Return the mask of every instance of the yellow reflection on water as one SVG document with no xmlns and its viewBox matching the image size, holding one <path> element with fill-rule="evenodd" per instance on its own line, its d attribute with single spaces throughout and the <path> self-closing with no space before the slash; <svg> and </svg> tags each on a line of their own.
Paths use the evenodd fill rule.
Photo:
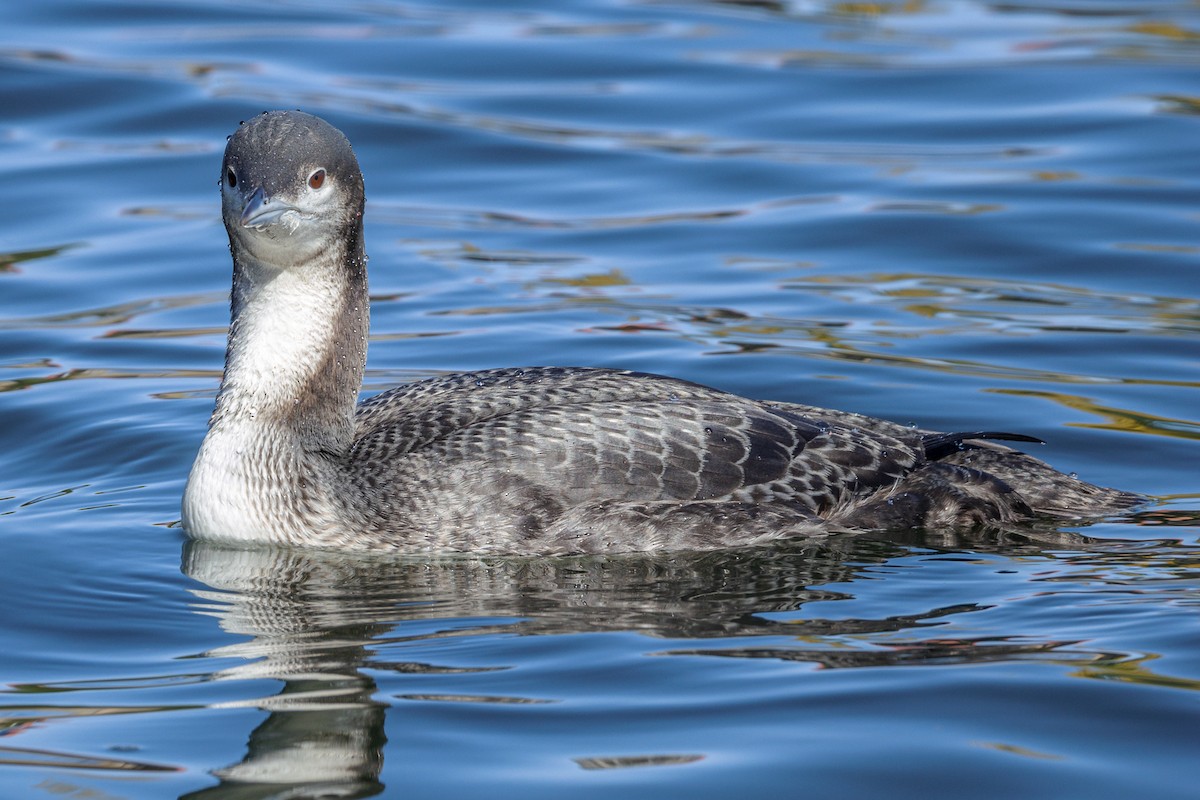
<svg viewBox="0 0 1200 800">
<path fill-rule="evenodd" d="M 1086 665 L 1074 671 L 1071 675 L 1078 677 L 1143 685 L 1195 691 L 1200 691 L 1200 680 L 1158 674 L 1148 669 L 1147 664 L 1159 658 L 1158 654 L 1148 654 L 1141 657 Z"/>
<path fill-rule="evenodd" d="M 1103 418 L 1105 422 L 1070 422 L 1065 424 L 1076 427 L 1136 433 L 1196 440 L 1200 440 L 1200 421 L 1187 420 L 1160 416 L 1134 410 L 1101 405 L 1088 397 L 1066 393 L 1016 389 L 997 389 L 984 390 L 999 394 L 1047 399 L 1066 407 Z"/>
</svg>

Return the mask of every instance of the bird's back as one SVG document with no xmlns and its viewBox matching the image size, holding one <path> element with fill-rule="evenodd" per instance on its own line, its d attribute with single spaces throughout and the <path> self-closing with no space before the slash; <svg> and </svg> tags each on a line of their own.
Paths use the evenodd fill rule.
<svg viewBox="0 0 1200 800">
<path fill-rule="evenodd" d="M 444 549 L 449 535 L 467 539 L 453 549 L 524 551 L 651 549 L 661 540 L 662 546 L 709 547 L 856 528 L 864 521 L 877 528 L 878 506 L 898 510 L 890 498 L 915 476 L 930 472 L 923 431 L 856 414 L 751 400 L 681 380 L 627 371 L 572 368 L 527 368 L 459 374 L 413 383 L 375 397 L 360 405 L 349 466 L 369 509 L 367 524 L 381 536 L 408 539 L 432 549 Z M 936 468 L 917 503 L 911 495 L 886 524 L 919 524 L 929 515 L 952 520 L 962 504 L 945 486 L 969 484 L 971 506 L 983 495 L 1005 496 L 1003 518 L 1031 511 L 1007 483 L 962 465 L 951 470 Z M 1002 447 L 987 452 L 1026 457 Z"/>
</svg>

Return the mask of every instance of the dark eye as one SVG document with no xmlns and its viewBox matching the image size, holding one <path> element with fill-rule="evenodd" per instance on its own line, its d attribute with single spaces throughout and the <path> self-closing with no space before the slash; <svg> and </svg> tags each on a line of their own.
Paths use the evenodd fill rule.
<svg viewBox="0 0 1200 800">
<path fill-rule="evenodd" d="M 311 189 L 316 190 L 320 189 L 324 185 L 326 178 L 326 169 L 317 169 L 310 174 L 307 180 L 307 184 Z"/>
<path fill-rule="evenodd" d="M 226 172 L 226 182 L 229 188 L 236 187 L 238 181 L 237 176 L 232 167 L 227 167 Z"/>
</svg>

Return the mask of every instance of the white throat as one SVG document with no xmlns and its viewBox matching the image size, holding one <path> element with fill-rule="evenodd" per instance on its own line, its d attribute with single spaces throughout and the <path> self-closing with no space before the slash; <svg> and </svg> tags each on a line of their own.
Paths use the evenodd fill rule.
<svg viewBox="0 0 1200 800">
<path fill-rule="evenodd" d="M 251 256 L 243 255 L 241 286 L 234 286 L 238 308 L 231 329 L 224 376 L 214 413 L 214 424 L 248 415 L 252 419 L 261 413 L 285 413 L 299 403 L 340 335 L 337 324 L 342 314 L 347 292 L 342 271 L 324 263 L 309 263 L 278 270 L 256 263 Z M 360 386 L 345 387 L 350 414 Z"/>
</svg>

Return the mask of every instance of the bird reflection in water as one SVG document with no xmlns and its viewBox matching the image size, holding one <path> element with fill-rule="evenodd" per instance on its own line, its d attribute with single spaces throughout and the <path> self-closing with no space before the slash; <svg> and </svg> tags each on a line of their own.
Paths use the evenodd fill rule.
<svg viewBox="0 0 1200 800">
<path fill-rule="evenodd" d="M 389 643 L 427 638 L 564 634 L 609 631 L 636 632 L 655 639 L 710 640 L 760 636 L 787 637 L 795 646 L 775 640 L 762 646 L 671 648 L 658 655 L 711 655 L 808 661 L 829 668 L 1048 656 L 1065 642 L 955 642 L 923 637 L 897 648 L 823 649 L 813 638 L 922 629 L 949 615 L 974 611 L 971 603 L 878 619 L 773 619 L 766 613 L 794 611 L 810 601 L 851 597 L 844 590 L 865 571 L 912 552 L 914 533 L 907 543 L 850 537 L 800 545 L 687 554 L 484 559 L 455 557 L 434 561 L 276 548 L 240 549 L 195 540 L 185 545 L 183 571 L 199 583 L 197 611 L 217 617 L 224 632 L 246 639 L 208 651 L 207 657 L 245 660 L 211 675 L 219 681 L 282 681 L 277 695 L 216 703 L 219 708 L 256 707 L 268 715 L 249 735 L 246 753 L 239 762 L 213 771 L 218 783 L 184 796 L 198 798 L 371 797 L 381 792 L 387 701 L 381 700 L 373 673 L 446 674 L 508 669 L 510 664 L 463 666 L 381 660 L 376 653 Z M 607 753 L 582 754 L 573 760 L 584 770 L 687 764 L 705 758 L 703 753 Z M 1051 533 L 1043 540 L 1003 535 L 1003 541 L 959 535 L 953 543 L 938 536 L 936 544 L 1037 552 L 1049 546 L 1087 547 L 1089 540 L 1076 534 Z M 462 695 L 457 701 L 539 704 L 547 699 Z M 398 626 L 425 620 L 445 620 L 414 635 L 399 635 Z M 1068 658 L 1097 658 L 1098 654 L 1058 654 Z M 397 699 L 430 699 L 416 692 Z"/>
</svg>

